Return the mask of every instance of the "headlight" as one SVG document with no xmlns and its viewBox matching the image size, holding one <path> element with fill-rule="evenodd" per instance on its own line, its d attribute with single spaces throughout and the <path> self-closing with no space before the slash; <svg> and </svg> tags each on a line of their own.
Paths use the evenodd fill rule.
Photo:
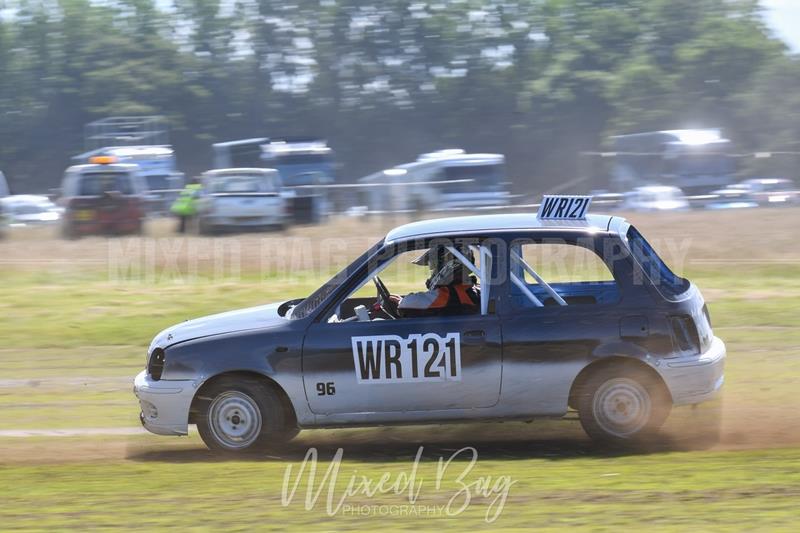
<svg viewBox="0 0 800 533">
<path fill-rule="evenodd" d="M 161 379 L 165 361 L 165 351 L 161 348 L 155 348 L 148 359 L 147 372 L 153 380 L 157 381 Z"/>
</svg>

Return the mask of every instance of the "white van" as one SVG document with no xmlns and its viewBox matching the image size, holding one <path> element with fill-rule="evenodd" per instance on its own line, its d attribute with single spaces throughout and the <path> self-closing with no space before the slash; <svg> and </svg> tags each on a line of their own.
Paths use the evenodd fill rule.
<svg viewBox="0 0 800 533">
<path fill-rule="evenodd" d="M 507 189 L 505 169 L 505 157 L 501 154 L 480 154 L 466 153 L 460 149 L 449 149 L 420 155 L 416 161 L 374 173 L 359 180 L 364 186 L 370 209 L 396 211 L 466 209 L 509 205 L 511 197 Z"/>
</svg>

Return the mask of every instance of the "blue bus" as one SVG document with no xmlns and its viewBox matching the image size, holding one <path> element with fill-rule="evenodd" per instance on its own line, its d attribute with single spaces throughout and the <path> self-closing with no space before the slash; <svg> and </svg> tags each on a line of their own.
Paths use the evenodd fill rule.
<svg viewBox="0 0 800 533">
<path fill-rule="evenodd" d="M 324 139 L 305 137 L 286 137 L 284 138 L 271 138 L 269 142 L 263 146 L 262 158 L 268 167 L 277 169 L 286 187 L 330 184 L 335 181 L 334 174 L 333 152 Z"/>
</svg>

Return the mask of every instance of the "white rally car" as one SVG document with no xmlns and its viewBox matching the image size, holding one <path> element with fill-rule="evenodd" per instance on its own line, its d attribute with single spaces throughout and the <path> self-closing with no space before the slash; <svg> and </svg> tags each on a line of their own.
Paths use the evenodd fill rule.
<svg viewBox="0 0 800 533">
<path fill-rule="evenodd" d="M 713 405 L 721 389 L 726 351 L 723 342 L 713 335 L 708 309 L 696 285 L 672 272 L 636 228 L 619 216 L 585 215 L 590 197 L 547 197 L 538 213 L 477 216 L 420 221 L 395 228 L 341 272 L 307 297 L 199 318 L 168 328 L 157 335 L 148 349 L 146 368 L 136 377 L 134 388 L 141 405 L 141 422 L 152 433 L 183 436 L 194 423 L 209 448 L 237 453 L 287 441 L 303 428 L 559 418 L 576 411 L 587 434 L 600 441 L 625 443 L 654 438 L 672 410 L 686 406 Z M 444 251 L 471 274 L 476 300 L 470 305 L 447 305 L 432 313 L 407 314 L 390 288 L 400 286 L 392 274 L 396 266 L 420 269 L 418 257 L 431 251 Z M 547 267 L 544 258 L 572 258 L 582 267 L 574 272 Z"/>
</svg>

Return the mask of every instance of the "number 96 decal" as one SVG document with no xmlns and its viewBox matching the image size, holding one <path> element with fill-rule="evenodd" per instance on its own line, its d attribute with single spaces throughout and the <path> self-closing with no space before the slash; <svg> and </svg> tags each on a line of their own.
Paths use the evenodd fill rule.
<svg viewBox="0 0 800 533">
<path fill-rule="evenodd" d="M 406 338 L 394 335 L 352 337 L 352 350 L 354 359 L 356 376 L 358 383 L 391 383 L 461 381 L 460 333 L 449 333 L 443 337 L 433 333 L 410 335 Z"/>
</svg>

